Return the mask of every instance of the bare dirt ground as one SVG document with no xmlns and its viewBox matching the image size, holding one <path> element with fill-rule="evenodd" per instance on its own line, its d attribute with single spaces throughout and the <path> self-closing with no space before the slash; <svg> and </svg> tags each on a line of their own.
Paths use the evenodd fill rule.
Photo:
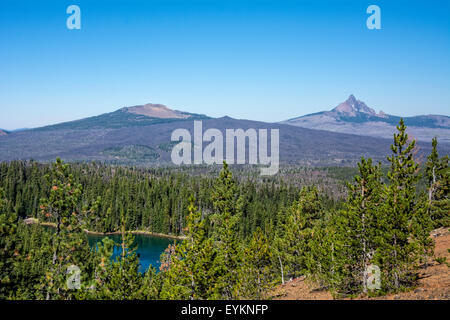
<svg viewBox="0 0 450 320">
<path fill-rule="evenodd" d="M 450 300 L 450 268 L 444 263 L 440 264 L 433 260 L 428 267 L 424 267 L 419 270 L 419 282 L 417 286 L 409 291 L 396 294 L 391 294 L 381 297 L 371 298 L 360 296 L 355 299 L 376 299 L 399 300 Z M 333 299 L 331 293 L 308 281 L 304 277 L 300 277 L 277 287 L 274 291 L 273 295 L 274 299 L 283 300 L 328 300 Z M 447 257 L 447 262 L 450 263 L 450 254 L 447 249 L 450 249 L 450 234 L 449 229 L 441 228 L 433 231 L 431 234 L 436 243 L 435 250 L 435 257 Z"/>
</svg>

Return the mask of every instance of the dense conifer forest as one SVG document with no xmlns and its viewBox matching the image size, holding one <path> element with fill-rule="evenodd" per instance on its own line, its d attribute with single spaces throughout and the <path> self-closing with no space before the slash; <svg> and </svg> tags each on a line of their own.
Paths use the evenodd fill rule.
<svg viewBox="0 0 450 320">
<path fill-rule="evenodd" d="M 421 164 L 415 156 L 415 141 L 408 139 L 404 122 L 400 121 L 385 168 L 369 159 L 362 158 L 357 168 L 312 168 L 284 167 L 276 177 L 260 177 L 253 167 L 216 167 L 144 168 L 109 166 L 97 163 L 65 163 L 58 158 L 54 164 L 44 164 L 32 161 L 16 161 L 0 164 L 0 252 L 1 258 L 0 299 L 269 299 L 275 285 L 299 276 L 305 276 L 331 291 L 337 297 L 384 294 L 413 287 L 417 278 L 417 268 L 432 259 L 434 244 L 429 232 L 435 228 L 450 226 L 449 172 L 447 155 L 440 157 L 436 138 L 432 142 L 432 152 Z M 139 260 L 132 234 L 133 230 L 181 236 L 183 240 L 169 246 L 161 256 L 161 270 L 151 267 L 143 273 L 139 272 Z M 89 246 L 85 230 L 100 232 L 117 232 L 121 234 L 121 255 L 111 259 L 114 242 L 107 237 L 94 248 Z M 36 223 L 24 223 L 31 218 L 53 225 L 52 231 Z"/>
<path fill-rule="evenodd" d="M 205 218 L 214 211 L 211 195 L 216 178 L 219 174 L 220 168 L 214 167 L 197 167 L 151 169 L 116 167 L 93 163 L 69 165 L 67 172 L 72 175 L 75 182 L 80 184 L 83 191 L 77 208 L 94 203 L 100 197 L 100 202 L 94 217 L 88 221 L 87 230 L 101 232 L 119 231 L 121 210 L 128 216 L 126 230 L 146 230 L 151 232 L 182 236 L 189 204 L 189 197 L 193 195 Z M 290 204 L 297 197 L 299 188 L 308 185 L 320 185 L 323 192 L 322 198 L 328 208 L 334 208 L 344 196 L 345 190 L 342 178 L 331 178 L 331 174 L 348 175 L 346 168 L 326 168 L 318 169 L 296 168 L 285 168 L 277 178 L 260 177 L 258 168 L 242 167 L 235 170 L 235 178 L 239 180 L 237 192 L 246 199 L 240 224 L 242 237 L 248 237 L 258 226 L 264 228 L 270 221 L 275 222 L 280 209 Z M 22 219 L 31 217 L 40 218 L 40 200 L 49 196 L 51 183 L 45 177 L 53 171 L 51 165 L 38 163 L 33 161 L 15 161 L 8 163 L 0 163 L 0 187 L 4 190 L 8 203 L 8 211 L 13 211 Z"/>
</svg>

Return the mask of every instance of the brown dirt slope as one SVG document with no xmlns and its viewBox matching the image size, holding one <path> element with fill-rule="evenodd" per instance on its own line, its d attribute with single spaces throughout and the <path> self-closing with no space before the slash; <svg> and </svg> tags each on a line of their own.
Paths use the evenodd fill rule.
<svg viewBox="0 0 450 320">
<path fill-rule="evenodd" d="M 360 296 L 357 299 L 419 300 L 450 300 L 450 269 L 445 263 L 440 264 L 433 260 L 428 267 L 423 267 L 419 272 L 419 282 L 417 287 L 407 292 L 403 292 L 396 294 L 391 294 L 381 297 L 371 298 Z M 327 291 L 320 288 L 316 285 L 307 281 L 304 277 L 293 279 L 293 280 L 283 285 L 278 286 L 275 290 L 273 295 L 274 299 L 287 300 L 324 300 L 333 299 L 332 295 Z M 447 257 L 447 262 L 450 263 L 450 254 L 447 249 L 450 249 L 450 233 L 448 229 L 441 228 L 433 231 L 431 235 L 436 240 L 435 257 Z"/>
</svg>

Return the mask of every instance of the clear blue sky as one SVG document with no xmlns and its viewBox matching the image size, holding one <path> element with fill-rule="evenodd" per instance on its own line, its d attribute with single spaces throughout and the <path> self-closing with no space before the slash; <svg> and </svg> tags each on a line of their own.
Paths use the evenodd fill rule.
<svg viewBox="0 0 450 320">
<path fill-rule="evenodd" d="M 334 107 L 352 93 L 373 108 L 395 115 L 440 114 L 450 115 L 450 1 L 354 1 L 350 0 L 272 1 L 242 0 L 206 1 L 174 0 L 144 1 L 123 0 L 119 1 L 38 1 L 0 0 L 0 128 L 9 129 L 38 126 L 86 117 L 116 110 L 121 107 L 152 102 L 187 111 L 217 116 L 227 115 L 264 121 L 277 121 Z M 66 8 L 73 3 L 81 7 L 82 30 L 67 30 L 66 25 Z M 380 6 L 382 30 L 367 30 L 366 25 L 366 9 L 371 3 Z"/>
</svg>

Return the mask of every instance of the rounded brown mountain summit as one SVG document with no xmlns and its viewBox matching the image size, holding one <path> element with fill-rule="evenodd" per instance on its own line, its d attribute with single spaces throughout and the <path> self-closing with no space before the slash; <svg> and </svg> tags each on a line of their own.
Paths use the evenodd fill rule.
<svg viewBox="0 0 450 320">
<path fill-rule="evenodd" d="M 164 105 L 160 104 L 155 104 L 147 103 L 149 104 L 126 107 L 122 109 L 125 112 L 131 113 L 139 115 L 143 115 L 149 117 L 169 119 L 180 119 L 189 118 L 190 116 L 179 111 L 171 109 Z"/>
</svg>

